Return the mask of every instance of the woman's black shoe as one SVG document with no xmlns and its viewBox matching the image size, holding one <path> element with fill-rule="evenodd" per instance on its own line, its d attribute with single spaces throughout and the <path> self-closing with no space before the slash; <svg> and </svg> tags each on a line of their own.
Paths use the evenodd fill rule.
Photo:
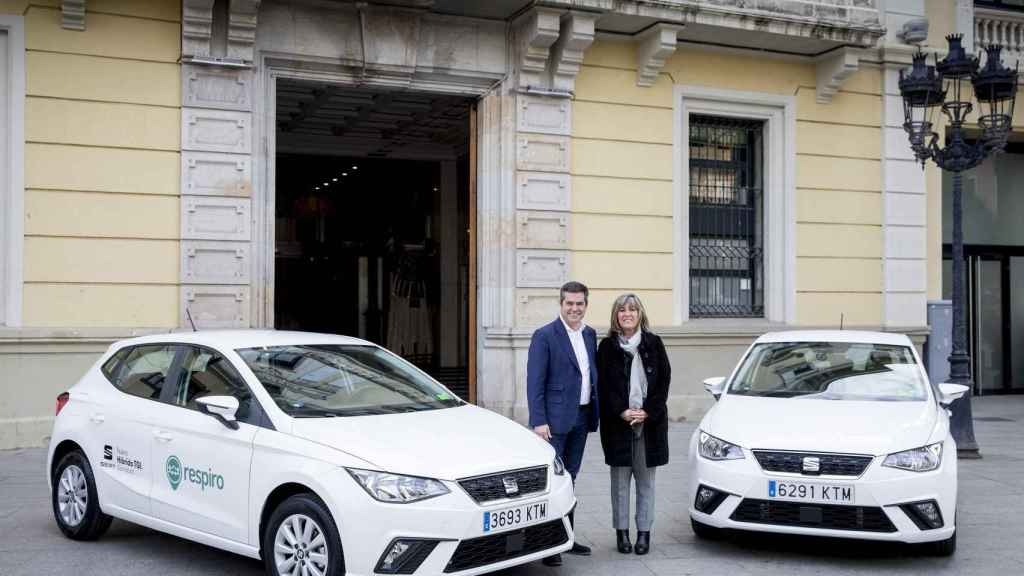
<svg viewBox="0 0 1024 576">
<path fill-rule="evenodd" d="M 616 530 L 617 538 L 617 548 L 620 553 L 627 554 L 631 553 L 634 550 L 630 541 L 629 530 Z"/>
<path fill-rule="evenodd" d="M 634 548 L 636 555 L 643 555 L 647 554 L 650 548 L 650 531 L 638 531 L 636 543 Z"/>
</svg>

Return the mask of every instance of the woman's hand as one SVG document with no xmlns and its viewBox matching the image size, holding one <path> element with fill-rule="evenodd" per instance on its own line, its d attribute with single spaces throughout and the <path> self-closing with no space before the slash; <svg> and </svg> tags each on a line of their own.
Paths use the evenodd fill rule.
<svg viewBox="0 0 1024 576">
<path fill-rule="evenodd" d="M 627 409 L 620 414 L 621 418 L 631 425 L 642 423 L 647 417 L 647 413 L 641 409 Z"/>
</svg>

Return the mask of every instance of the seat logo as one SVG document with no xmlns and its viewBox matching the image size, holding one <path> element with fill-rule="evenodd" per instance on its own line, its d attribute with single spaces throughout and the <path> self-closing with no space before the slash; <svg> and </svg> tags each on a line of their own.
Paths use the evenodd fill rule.
<svg viewBox="0 0 1024 576">
<path fill-rule="evenodd" d="M 802 471 L 810 473 L 816 473 L 820 471 L 820 458 L 816 457 L 804 457 L 802 463 Z"/>
<path fill-rule="evenodd" d="M 170 455 L 166 461 L 165 468 L 167 478 L 173 490 L 177 490 L 182 480 L 182 466 L 180 460 L 174 455 Z"/>
<path fill-rule="evenodd" d="M 511 496 L 517 494 L 519 491 L 518 483 L 514 477 L 503 477 L 502 480 L 506 495 Z"/>
</svg>

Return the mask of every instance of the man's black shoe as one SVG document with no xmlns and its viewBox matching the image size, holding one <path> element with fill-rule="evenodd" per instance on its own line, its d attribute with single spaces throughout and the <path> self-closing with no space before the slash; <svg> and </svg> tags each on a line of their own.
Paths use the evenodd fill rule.
<svg viewBox="0 0 1024 576">
<path fill-rule="evenodd" d="M 572 548 L 567 552 L 575 555 L 586 556 L 591 555 L 591 548 L 584 545 L 578 543 L 574 543 Z"/>
<path fill-rule="evenodd" d="M 555 554 L 555 555 L 544 558 L 541 561 L 543 565 L 555 567 L 563 565 L 561 554 Z"/>
</svg>

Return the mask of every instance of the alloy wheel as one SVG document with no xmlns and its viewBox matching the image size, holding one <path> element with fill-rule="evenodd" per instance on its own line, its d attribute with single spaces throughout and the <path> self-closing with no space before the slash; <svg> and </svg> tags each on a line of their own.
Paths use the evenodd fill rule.
<svg viewBox="0 0 1024 576">
<path fill-rule="evenodd" d="M 276 532 L 274 544 L 274 558 L 277 571 L 280 575 L 303 576 L 324 576 L 328 571 L 328 549 L 324 532 L 317 522 L 305 514 L 293 514 L 282 521 Z"/>
<path fill-rule="evenodd" d="M 88 504 L 88 489 L 85 474 L 77 465 L 71 465 L 65 468 L 59 479 L 58 492 L 58 503 L 60 516 L 64 523 L 70 527 L 78 526 L 83 520 Z"/>
</svg>

